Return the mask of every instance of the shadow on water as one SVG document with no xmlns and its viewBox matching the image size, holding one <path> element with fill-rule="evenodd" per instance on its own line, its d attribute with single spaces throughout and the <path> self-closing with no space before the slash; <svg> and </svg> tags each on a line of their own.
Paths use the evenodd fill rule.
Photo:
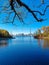
<svg viewBox="0 0 49 65">
<path fill-rule="evenodd" d="M 7 39 L 0 39 L 0 47 L 4 47 L 8 45 Z"/>
</svg>

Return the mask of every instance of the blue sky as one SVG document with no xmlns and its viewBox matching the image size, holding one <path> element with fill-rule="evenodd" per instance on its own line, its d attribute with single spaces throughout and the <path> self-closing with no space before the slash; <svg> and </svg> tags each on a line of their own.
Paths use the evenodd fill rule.
<svg viewBox="0 0 49 65">
<path fill-rule="evenodd" d="M 3 13 L 3 12 L 1 12 L 1 10 L 2 8 L 0 8 L 0 29 L 5 29 L 5 30 L 8 30 L 10 33 L 13 33 L 16 34 L 16 33 L 29 33 L 31 27 L 31 30 L 33 34 L 38 29 L 41 28 L 42 26 L 49 26 L 49 9 L 47 9 L 45 16 L 43 16 L 44 19 L 48 19 L 42 22 L 37 22 L 34 17 L 32 16 L 32 14 L 28 13 L 28 11 L 24 8 L 24 10 L 25 10 L 24 13 L 26 14 L 26 17 L 24 17 L 24 21 L 25 23 L 29 24 L 29 25 L 24 25 L 24 24 L 20 23 L 20 21 L 18 20 L 17 16 L 14 22 L 17 26 L 15 26 L 11 24 L 2 24 L 2 22 L 5 22 L 5 19 L 7 15 L 7 13 Z M 44 10 L 47 4 L 48 5 L 49 3 L 48 0 L 45 0 L 46 5 L 43 5 L 40 8 L 36 8 L 35 6 L 38 6 L 40 4 L 40 0 L 36 0 L 34 1 L 34 0 L 30 1 L 30 0 L 22 0 L 24 3 L 27 4 L 32 10 L 38 10 L 38 11 L 41 11 L 43 13 Z M 3 5 L 3 6 L 6 5 L 7 6 L 8 0 L 5 0 L 4 1 L 2 0 L 0 1 L 0 4 L 1 6 Z M 10 21 L 12 19 L 12 17 L 10 17 Z M 40 18 L 40 16 L 37 17 Z M 31 23 L 30 25 L 29 23 Z M 20 10 L 23 11 L 23 10 Z M 11 15 L 12 16 L 13 14 Z M 27 11 L 25 12 L 25 11 Z M 34 2 L 34 3 L 33 2 Z M 33 3 L 33 4 L 32 3 Z M 36 4 L 36 5 L 35 5 Z M 26 13 L 27 13 L 27 14 Z"/>
</svg>

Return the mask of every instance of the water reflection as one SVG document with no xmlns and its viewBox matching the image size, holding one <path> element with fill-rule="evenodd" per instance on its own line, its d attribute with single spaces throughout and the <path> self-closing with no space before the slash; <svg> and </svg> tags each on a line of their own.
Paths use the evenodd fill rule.
<svg viewBox="0 0 49 65">
<path fill-rule="evenodd" d="M 49 48 L 49 39 L 45 39 L 44 41 L 43 48 Z"/>
<path fill-rule="evenodd" d="M 38 45 L 43 47 L 44 48 L 49 48 L 49 39 L 40 40 L 39 38 L 38 43 Z"/>
<path fill-rule="evenodd" d="M 2 39 L 2 40 L 0 40 L 0 45 L 2 48 L 0 49 L 0 65 L 45 65 L 45 63 L 48 63 L 48 64 L 46 64 L 47 65 L 49 64 L 49 49 L 47 49 L 47 47 L 49 47 L 49 40 L 41 40 L 42 39 L 38 40 L 38 39 L 34 39 L 33 37 L 16 37 L 15 39 Z M 43 48 L 46 48 L 46 50 L 45 49 L 43 50 Z M 7 46 L 6 48 L 4 46 Z M 44 47 L 42 48 L 42 47 Z M 8 45 L 8 46 L 7 45 Z M 4 48 L 3 47 L 4 47 Z M 48 50 L 48 51 L 47 51 Z"/>
<path fill-rule="evenodd" d="M 0 39 L 0 47 L 4 47 L 8 45 L 7 40 L 2 39 L 1 41 Z"/>
</svg>

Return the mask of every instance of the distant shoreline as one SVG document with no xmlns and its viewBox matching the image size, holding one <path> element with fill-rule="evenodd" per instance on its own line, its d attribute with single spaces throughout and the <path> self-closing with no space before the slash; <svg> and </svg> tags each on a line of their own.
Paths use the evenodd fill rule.
<svg viewBox="0 0 49 65">
<path fill-rule="evenodd" d="M 49 39 L 49 37 L 42 37 L 34 36 L 34 38 L 39 39 Z"/>
<path fill-rule="evenodd" d="M 43 37 L 40 39 L 49 39 L 49 37 Z"/>
</svg>

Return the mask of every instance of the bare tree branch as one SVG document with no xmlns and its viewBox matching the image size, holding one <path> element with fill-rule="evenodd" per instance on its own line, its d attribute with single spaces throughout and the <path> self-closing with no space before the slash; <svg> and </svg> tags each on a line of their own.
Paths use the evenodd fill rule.
<svg viewBox="0 0 49 65">
<path fill-rule="evenodd" d="M 42 17 L 43 16 L 45 15 L 46 12 L 48 7 L 49 8 L 49 5 L 46 6 L 46 8 L 44 10 L 43 13 L 39 11 L 36 10 L 36 11 L 29 8 L 30 7 L 20 0 L 9 0 L 9 6 L 2 6 L 2 7 L 5 7 L 3 8 L 3 12 L 5 10 L 5 12 L 7 12 L 8 13 L 9 9 L 8 8 L 11 8 L 11 12 L 10 11 L 8 16 L 7 19 L 10 19 L 8 18 L 11 15 L 11 13 L 14 13 L 14 15 L 11 23 L 13 24 L 16 17 L 17 16 L 20 21 L 24 24 L 26 23 L 23 21 L 23 18 L 21 17 L 21 13 L 19 13 L 15 8 L 19 8 L 23 6 L 24 8 L 26 8 L 26 9 L 28 12 L 31 13 L 32 15 L 35 19 L 38 22 L 41 22 L 47 19 L 43 19 L 43 18 L 38 18 L 38 16 L 35 13 L 37 13 L 38 14 L 39 13 L 40 16 Z M 41 4 L 44 4 L 45 2 L 44 0 L 41 0 Z M 14 6 L 16 4 L 16 6 Z M 18 5 L 20 5 L 18 6 Z M 1 7 L 1 6 L 0 7 Z M 16 7 L 17 6 L 17 7 Z"/>
<path fill-rule="evenodd" d="M 16 0 L 20 6 L 24 6 L 31 14 L 32 12 L 32 14 L 37 21 L 39 22 L 40 20 L 40 22 L 44 20 L 42 19 L 38 19 L 38 18 L 30 8 L 25 4 L 19 0 Z M 38 13 L 39 13 L 39 12 L 38 11 Z M 41 13 L 40 12 L 40 14 L 41 14 Z"/>
</svg>

